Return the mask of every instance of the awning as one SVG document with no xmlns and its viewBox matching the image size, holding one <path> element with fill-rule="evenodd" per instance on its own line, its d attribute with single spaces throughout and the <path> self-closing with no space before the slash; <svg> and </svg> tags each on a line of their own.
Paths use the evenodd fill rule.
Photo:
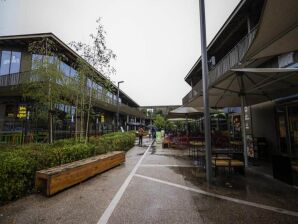
<svg viewBox="0 0 298 224">
<path fill-rule="evenodd" d="M 284 1 L 278 0 L 267 0 L 260 21 L 258 30 L 255 38 L 252 44 L 246 54 L 244 58 L 248 60 L 261 58 L 269 56 L 278 55 L 284 53 L 298 50 L 298 0 L 288 0 Z"/>
<path fill-rule="evenodd" d="M 253 105 L 259 103 L 277 99 L 298 93 L 298 68 L 244 68 L 240 69 L 231 69 L 232 73 L 225 77 L 218 83 L 209 88 L 209 103 L 210 107 L 235 107 L 241 105 L 240 95 L 244 96 L 246 105 Z M 201 96 L 193 100 L 188 106 L 203 106 L 203 97 Z"/>
</svg>

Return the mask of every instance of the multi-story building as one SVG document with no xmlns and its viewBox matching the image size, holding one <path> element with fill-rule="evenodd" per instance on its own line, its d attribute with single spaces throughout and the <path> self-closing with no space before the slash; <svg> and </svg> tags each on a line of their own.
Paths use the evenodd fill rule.
<svg viewBox="0 0 298 224">
<path fill-rule="evenodd" d="M 33 131 L 36 130 L 42 131 L 48 128 L 46 124 L 33 124 L 30 120 L 29 114 L 27 106 L 31 105 L 31 102 L 27 102 L 23 97 L 21 85 L 29 76 L 34 66 L 33 61 L 37 59 L 41 60 L 45 56 L 33 54 L 28 51 L 28 47 L 32 42 L 47 38 L 54 42 L 61 53 L 67 57 L 67 61 L 60 61 L 59 66 L 60 71 L 67 77 L 71 78 L 76 76 L 77 72 L 75 66 L 80 56 L 52 33 L 35 34 L 10 36 L 0 36 L 0 130 L 1 136 L 11 136 L 21 132 L 24 128 L 24 123 L 26 123 L 26 127 Z M 92 92 L 93 112 L 89 125 L 90 133 L 100 133 L 115 130 L 116 126 L 117 102 L 117 86 L 111 83 L 111 87 L 108 91 L 99 81 L 95 81 L 92 86 L 93 90 Z M 119 103 L 120 125 L 126 130 L 131 128 L 128 124 L 131 119 L 141 119 L 145 117 L 138 109 L 139 105 L 120 89 L 119 96 Z M 70 103 L 69 105 L 55 105 L 56 109 L 61 112 L 61 116 L 57 116 L 55 120 L 55 128 L 56 138 L 66 137 L 72 134 L 73 129 L 75 105 Z M 21 110 L 25 110 L 26 116 L 25 120 L 20 118 Z M 108 81 L 100 72 L 96 71 L 101 80 Z M 86 86 L 90 85 L 90 80 L 87 74 Z M 1 140 L 5 141 L 14 137 L 2 137 Z M 90 64 L 90 68 L 94 69 Z M 77 91 L 83 91 L 78 89 Z"/>
<path fill-rule="evenodd" d="M 265 159 L 269 160 L 278 156 L 285 155 L 292 162 L 298 155 L 298 106 L 297 102 L 298 84 L 297 76 L 298 72 L 298 2 L 294 0 L 281 1 L 277 0 L 264 1 L 242 0 L 235 9 L 207 47 L 208 63 L 208 89 L 210 106 L 219 108 L 228 107 L 242 107 L 242 112 L 246 114 L 242 118 L 242 132 L 246 133 L 247 145 L 246 150 L 251 153 L 251 157 L 260 157 L 262 153 Z M 203 106 L 202 87 L 202 62 L 200 57 L 184 79 L 193 89 L 183 98 L 183 106 Z M 251 137 L 265 139 L 268 145 L 265 151 L 258 153 L 256 149 L 252 150 L 249 141 Z M 273 167 L 277 167 L 276 163 Z"/>
</svg>

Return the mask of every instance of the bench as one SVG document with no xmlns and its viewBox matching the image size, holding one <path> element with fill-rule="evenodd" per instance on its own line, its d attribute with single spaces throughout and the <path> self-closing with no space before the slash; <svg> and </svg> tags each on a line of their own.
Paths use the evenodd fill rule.
<svg viewBox="0 0 298 224">
<path fill-rule="evenodd" d="M 91 177 L 108 170 L 125 162 L 125 156 L 124 152 L 120 151 L 116 151 L 101 155 L 100 155 L 77 161 L 70 163 L 64 164 L 60 166 L 54 167 L 48 169 L 42 170 L 36 172 L 35 183 L 35 187 L 38 192 L 42 192 L 48 196 L 50 196 L 69 187 L 79 183 Z"/>
<path fill-rule="evenodd" d="M 217 172 L 217 168 L 221 167 L 224 168 L 228 168 L 230 174 L 230 170 L 233 168 L 236 171 L 243 175 L 245 174 L 244 166 L 244 162 L 239 160 L 229 158 L 225 157 L 213 157 L 212 160 L 212 165 L 215 169 L 215 176 Z"/>
</svg>

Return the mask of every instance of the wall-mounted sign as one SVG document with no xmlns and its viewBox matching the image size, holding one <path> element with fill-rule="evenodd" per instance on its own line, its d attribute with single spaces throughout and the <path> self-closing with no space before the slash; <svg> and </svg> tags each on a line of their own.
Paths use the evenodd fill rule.
<svg viewBox="0 0 298 224">
<path fill-rule="evenodd" d="M 104 123 L 105 122 L 105 118 L 104 115 L 101 115 L 101 123 Z"/>
<path fill-rule="evenodd" d="M 18 110 L 17 117 L 21 119 L 24 118 L 28 117 L 27 116 L 27 110 L 26 106 L 22 105 L 21 104 L 18 108 Z"/>
</svg>

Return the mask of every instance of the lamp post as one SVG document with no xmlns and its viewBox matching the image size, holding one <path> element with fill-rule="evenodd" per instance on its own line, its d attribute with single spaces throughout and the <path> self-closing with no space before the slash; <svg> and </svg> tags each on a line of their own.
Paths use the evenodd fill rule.
<svg viewBox="0 0 298 224">
<path fill-rule="evenodd" d="M 119 89 L 120 89 L 119 85 L 122 83 L 124 83 L 124 81 L 119 81 L 117 87 L 118 87 L 117 90 L 117 111 L 116 118 L 117 132 L 119 129 Z"/>
<path fill-rule="evenodd" d="M 204 0 L 199 0 L 200 16 L 200 22 L 201 44 L 202 66 L 203 93 L 204 107 L 205 126 L 204 127 L 205 135 L 206 157 L 206 177 L 208 185 L 210 185 L 212 181 L 212 176 L 211 155 L 211 143 L 210 122 L 209 102 L 208 87 L 208 70 L 207 61 L 206 36 L 206 30 L 205 11 L 205 7 Z"/>
</svg>

